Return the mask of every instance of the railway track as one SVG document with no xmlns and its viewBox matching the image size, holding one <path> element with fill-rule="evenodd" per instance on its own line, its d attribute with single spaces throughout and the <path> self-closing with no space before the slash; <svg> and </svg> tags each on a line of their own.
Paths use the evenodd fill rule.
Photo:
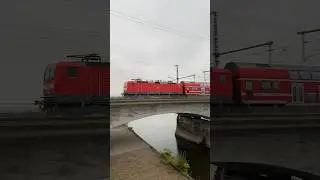
<svg viewBox="0 0 320 180">
<path fill-rule="evenodd" d="M 295 130 L 306 128 L 320 128 L 320 113 L 308 112 L 310 113 L 301 113 L 297 112 L 287 113 L 288 112 L 281 113 L 276 113 L 231 113 L 227 113 L 222 116 L 211 117 L 210 125 L 212 129 L 217 129 L 224 130 L 222 129 L 236 130 L 265 129 L 297 129 Z"/>
<path fill-rule="evenodd" d="M 120 100 L 135 100 L 148 99 L 152 99 L 150 100 L 155 99 L 153 100 L 158 99 L 210 99 L 210 96 L 138 96 L 134 97 L 111 97 L 110 99 L 111 101 L 115 100 L 113 101 Z"/>
<path fill-rule="evenodd" d="M 163 104 L 170 104 L 189 103 L 209 103 L 210 99 L 209 97 L 195 97 L 191 98 L 168 98 L 150 99 L 123 99 L 111 100 L 110 102 L 110 106 L 118 106 L 135 105 L 144 105 Z"/>
</svg>

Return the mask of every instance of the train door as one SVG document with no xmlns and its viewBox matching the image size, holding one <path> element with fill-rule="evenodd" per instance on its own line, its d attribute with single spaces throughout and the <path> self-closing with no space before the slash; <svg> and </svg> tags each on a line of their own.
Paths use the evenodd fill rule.
<svg viewBox="0 0 320 180">
<path fill-rule="evenodd" d="M 320 85 L 318 85 L 317 97 L 318 101 L 317 99 L 318 103 L 320 100 Z"/>
<path fill-rule="evenodd" d="M 203 84 L 201 84 L 200 90 L 200 94 L 203 95 L 205 95 L 206 91 L 205 90 L 205 85 Z"/>
<path fill-rule="evenodd" d="M 251 81 L 247 81 L 245 82 L 246 96 L 247 100 L 252 100 L 253 96 L 253 82 Z"/>
<path fill-rule="evenodd" d="M 302 83 L 292 83 L 292 88 L 291 92 L 292 96 L 292 103 L 303 103 L 304 101 L 304 84 Z"/>
</svg>

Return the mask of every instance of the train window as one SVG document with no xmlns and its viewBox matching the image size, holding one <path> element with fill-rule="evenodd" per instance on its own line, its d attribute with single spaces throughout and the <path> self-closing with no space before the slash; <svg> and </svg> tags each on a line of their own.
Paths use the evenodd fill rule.
<svg viewBox="0 0 320 180">
<path fill-rule="evenodd" d="M 44 73 L 44 78 L 45 82 L 46 80 L 50 80 L 54 78 L 55 74 L 55 67 L 47 67 Z"/>
<path fill-rule="evenodd" d="M 67 72 L 69 77 L 76 77 L 78 74 L 78 68 L 76 67 L 68 67 L 68 68 Z"/>
<path fill-rule="evenodd" d="M 44 80 L 48 80 L 50 76 L 50 73 L 49 68 L 46 68 L 44 74 Z"/>
<path fill-rule="evenodd" d="M 320 80 L 320 72 L 313 72 L 312 74 L 312 78 L 315 80 Z"/>
<path fill-rule="evenodd" d="M 299 73 L 301 78 L 304 79 L 311 79 L 311 73 L 306 71 L 300 71 Z"/>
<path fill-rule="evenodd" d="M 297 101 L 297 95 L 296 97 L 297 92 L 296 91 L 296 87 L 295 86 L 292 88 L 292 92 L 293 96 L 291 97 L 293 97 L 292 101 L 295 102 Z"/>
<path fill-rule="evenodd" d="M 262 88 L 265 89 L 271 89 L 271 82 L 269 81 L 262 81 Z"/>
<path fill-rule="evenodd" d="M 56 69 L 57 68 L 53 67 L 51 68 L 50 69 L 50 79 L 53 79 L 55 75 Z"/>
<path fill-rule="evenodd" d="M 307 97 L 309 101 L 314 103 L 317 102 L 317 94 L 315 93 L 307 93 Z"/>
<path fill-rule="evenodd" d="M 274 81 L 273 84 L 273 88 L 275 89 L 279 89 L 279 82 L 278 81 Z"/>
<path fill-rule="evenodd" d="M 246 81 L 246 85 L 245 83 L 246 87 L 247 92 L 248 91 L 252 91 L 252 81 Z"/>
<path fill-rule="evenodd" d="M 296 71 L 289 71 L 289 75 L 291 79 L 299 79 L 299 73 Z"/>
<path fill-rule="evenodd" d="M 220 81 L 220 83 L 224 83 L 225 79 L 225 75 L 220 75 L 219 79 Z"/>
</svg>

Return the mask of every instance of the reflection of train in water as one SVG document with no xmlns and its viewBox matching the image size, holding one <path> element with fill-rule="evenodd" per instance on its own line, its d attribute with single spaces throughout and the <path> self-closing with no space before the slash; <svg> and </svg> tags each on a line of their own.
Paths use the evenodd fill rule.
<svg viewBox="0 0 320 180">
<path fill-rule="evenodd" d="M 124 90 L 123 95 L 126 96 L 197 96 L 210 95 L 210 85 L 209 83 L 201 82 L 185 82 L 175 83 L 171 81 L 144 81 L 140 79 L 136 79 L 134 80 L 128 81 L 124 83 Z"/>
</svg>

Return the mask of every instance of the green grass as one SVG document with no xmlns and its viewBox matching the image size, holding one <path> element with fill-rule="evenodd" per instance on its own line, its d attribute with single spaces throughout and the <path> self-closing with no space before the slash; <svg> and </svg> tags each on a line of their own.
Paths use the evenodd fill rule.
<svg viewBox="0 0 320 180">
<path fill-rule="evenodd" d="M 180 155 L 180 154 L 176 157 L 177 156 L 173 156 L 171 151 L 167 149 L 165 149 L 162 153 L 161 151 L 161 156 L 164 160 L 164 161 L 172 166 L 178 170 L 182 173 L 187 176 L 190 176 L 190 166 L 184 155 Z"/>
</svg>

